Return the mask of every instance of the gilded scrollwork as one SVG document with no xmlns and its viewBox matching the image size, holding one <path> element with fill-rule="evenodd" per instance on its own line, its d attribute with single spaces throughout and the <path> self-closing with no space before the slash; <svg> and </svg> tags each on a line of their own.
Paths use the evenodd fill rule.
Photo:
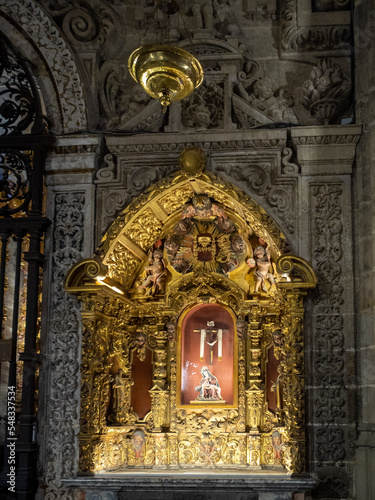
<svg viewBox="0 0 375 500">
<path fill-rule="evenodd" d="M 162 223 L 155 213 L 150 209 L 146 209 L 142 214 L 133 221 L 129 229 L 129 236 L 134 243 L 144 250 L 148 249 L 152 243 L 152 242 L 156 240 L 162 228 Z"/>
<path fill-rule="evenodd" d="M 112 253 L 107 261 L 108 271 L 108 276 L 116 280 L 120 283 L 125 287 L 129 286 L 131 283 L 132 276 L 137 269 L 140 263 L 139 258 L 136 256 L 123 245 L 121 243 L 117 243 L 114 248 Z"/>
<path fill-rule="evenodd" d="M 175 175 L 164 179 L 155 184 L 130 203 L 126 209 L 120 214 L 106 233 L 98 250 L 98 254 L 103 256 L 103 262 L 107 263 L 113 250 L 116 240 L 124 236 L 128 237 L 144 250 L 148 249 L 153 242 L 162 235 L 163 223 L 156 214 L 155 210 L 148 205 L 157 204 L 167 215 L 172 208 L 174 214 L 184 207 L 188 193 L 192 193 L 190 181 L 178 171 Z M 264 212 L 258 204 L 234 185 L 210 172 L 204 172 L 197 179 L 196 192 L 205 192 L 211 198 L 231 210 L 235 210 L 246 220 L 257 235 L 269 244 L 279 256 L 278 249 L 285 239 L 273 220 L 265 216 Z"/>
<path fill-rule="evenodd" d="M 194 431 L 206 432 L 223 431 L 227 433 L 239 432 L 239 418 L 238 411 L 234 409 L 228 410 L 220 410 L 206 409 L 202 411 L 193 411 L 193 412 L 182 409 L 177 411 L 177 426 L 180 430 L 187 429 Z"/>
<path fill-rule="evenodd" d="M 177 187 L 172 193 L 168 193 L 159 199 L 159 203 L 165 212 L 169 215 L 179 210 L 187 201 L 191 199 L 194 193 L 190 184 L 185 184 L 180 187 Z"/>
</svg>

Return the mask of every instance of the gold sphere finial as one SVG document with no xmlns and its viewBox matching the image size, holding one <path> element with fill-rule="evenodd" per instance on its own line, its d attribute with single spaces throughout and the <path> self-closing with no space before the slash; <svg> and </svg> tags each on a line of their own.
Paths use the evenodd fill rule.
<svg viewBox="0 0 375 500">
<path fill-rule="evenodd" d="M 206 165 L 207 158 L 203 150 L 195 146 L 189 146 L 182 151 L 179 157 L 179 164 L 181 169 L 187 176 L 191 177 L 195 177 L 200 175 L 203 171 Z"/>
</svg>

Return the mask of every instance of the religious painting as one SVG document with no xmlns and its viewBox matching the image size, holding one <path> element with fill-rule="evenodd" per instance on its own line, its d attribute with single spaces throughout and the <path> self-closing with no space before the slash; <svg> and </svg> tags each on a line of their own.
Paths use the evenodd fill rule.
<svg viewBox="0 0 375 500">
<path fill-rule="evenodd" d="M 237 397 L 236 374 L 234 370 L 235 352 L 234 323 L 231 313 L 222 306 L 215 304 L 205 304 L 196 306 L 187 313 L 181 322 L 180 347 L 180 365 L 179 369 L 180 379 L 180 401 L 181 405 L 213 406 L 234 405 Z"/>
</svg>

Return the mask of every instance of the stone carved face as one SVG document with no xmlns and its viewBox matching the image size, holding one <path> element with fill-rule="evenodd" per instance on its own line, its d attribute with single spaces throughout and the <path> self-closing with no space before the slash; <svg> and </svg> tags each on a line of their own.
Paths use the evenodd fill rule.
<svg viewBox="0 0 375 500">
<path fill-rule="evenodd" d="M 260 78 L 255 82 L 254 89 L 254 93 L 257 97 L 262 99 L 266 99 L 273 96 L 273 90 L 271 84 L 267 79 Z"/>
<path fill-rule="evenodd" d="M 133 100 L 138 104 L 144 104 L 148 99 L 147 95 L 145 93 L 140 87 L 136 86 L 133 89 Z"/>
</svg>

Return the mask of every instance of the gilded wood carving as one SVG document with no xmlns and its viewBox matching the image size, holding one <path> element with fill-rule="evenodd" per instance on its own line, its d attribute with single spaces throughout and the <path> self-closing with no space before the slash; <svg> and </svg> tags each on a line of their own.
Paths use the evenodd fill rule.
<svg viewBox="0 0 375 500">
<path fill-rule="evenodd" d="M 109 230 L 94 260 L 83 261 L 71 269 L 66 281 L 66 288 L 82 300 L 83 337 L 80 448 L 80 468 L 82 472 L 124 470 L 131 468 L 194 468 L 245 469 L 274 468 L 280 471 L 302 473 L 305 467 L 305 424 L 303 334 L 304 297 L 316 284 L 315 273 L 304 260 L 290 255 L 282 255 L 283 236 L 271 222 L 263 223 L 260 208 L 236 188 L 209 174 L 182 171 L 173 178 L 165 180 L 129 206 Z"/>
</svg>

